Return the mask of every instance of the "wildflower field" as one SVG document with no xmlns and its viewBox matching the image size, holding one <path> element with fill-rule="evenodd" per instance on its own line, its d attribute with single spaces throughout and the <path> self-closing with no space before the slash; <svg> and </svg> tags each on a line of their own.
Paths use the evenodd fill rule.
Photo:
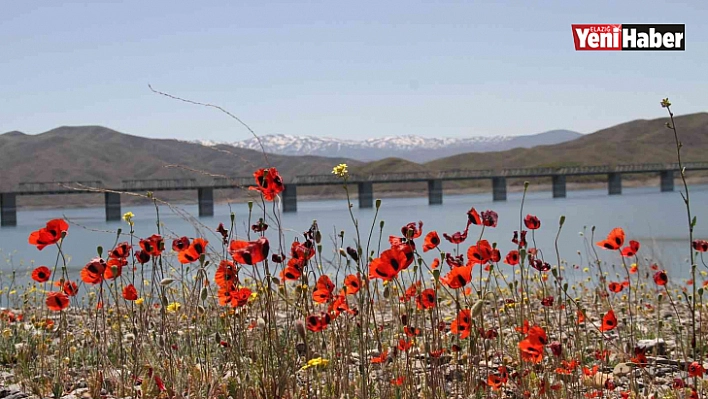
<svg viewBox="0 0 708 399">
<path fill-rule="evenodd" d="M 694 238 L 688 185 L 682 192 L 687 215 L 686 252 L 692 262 L 689 285 L 677 284 L 660 264 L 642 257 L 642 244 L 626 235 L 621 225 L 610 231 L 592 232 L 588 265 L 572 265 L 586 269 L 589 279 L 569 285 L 565 276 L 568 263 L 560 258 L 557 242 L 536 243 L 535 230 L 548 228 L 563 234 L 564 217 L 542 221 L 521 203 L 518 215 L 503 215 L 470 207 L 458 232 L 437 232 L 416 219 L 400 228 L 400 235 L 385 237 L 376 201 L 377 217 L 371 225 L 360 225 L 349 205 L 342 212 L 342 232 L 328 240 L 315 222 L 302 231 L 296 240 L 285 242 L 285 227 L 280 224 L 280 196 L 285 184 L 276 168 L 266 167 L 253 173 L 260 201 L 249 205 L 249 231 L 236 231 L 234 217 L 212 226 L 216 237 L 175 237 L 162 230 L 159 220 L 160 201 L 153 199 L 159 219 L 153 236 L 137 237 L 132 228 L 141 221 L 129 212 L 124 215 L 125 228 L 76 274 L 70 274 L 62 244 L 72 238 L 70 225 L 63 219 L 50 220 L 27 238 L 40 251 L 56 251 L 56 263 L 31 270 L 32 283 L 5 296 L 0 317 L 0 368 L 5 388 L 0 388 L 0 397 L 85 398 L 531 398 L 700 398 L 708 388 L 704 381 L 707 328 L 703 327 L 706 241 Z M 485 231 L 496 228 L 498 218 L 518 218 L 518 230 L 508 232 L 509 241 L 496 243 L 485 240 Z M 619 273 L 611 273 L 599 258 L 599 251 L 611 251 Z M 348 170 L 343 164 L 334 168 L 349 199 Z M 673 122 L 666 127 L 675 135 L 679 164 L 681 144 Z M 673 117 L 668 99 L 661 102 Z"/>
</svg>

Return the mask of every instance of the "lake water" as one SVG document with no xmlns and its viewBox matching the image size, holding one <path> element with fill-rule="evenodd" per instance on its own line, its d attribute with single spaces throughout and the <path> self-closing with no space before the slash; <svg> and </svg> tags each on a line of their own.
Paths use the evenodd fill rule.
<svg viewBox="0 0 708 399">
<path fill-rule="evenodd" d="M 591 226 L 596 226 L 596 241 L 602 239 L 614 227 L 623 227 L 629 239 L 635 239 L 641 242 L 640 258 L 651 258 L 668 270 L 673 279 L 688 277 L 688 236 L 685 209 L 679 192 L 660 193 L 657 187 L 626 188 L 621 196 L 608 196 L 606 189 L 569 191 L 566 199 L 552 199 L 550 192 L 532 192 L 527 195 L 524 211 L 538 216 L 543 224 L 536 232 L 536 243 L 550 263 L 555 264 L 554 240 L 560 215 L 566 216 L 559 242 L 562 259 L 572 265 L 579 265 L 581 269 L 589 264 L 587 244 Z M 45 221 L 53 218 L 66 217 L 70 220 L 70 229 L 64 244 L 65 253 L 69 255 L 69 268 L 75 272 L 94 256 L 99 245 L 108 250 L 115 242 L 117 229 L 129 230 L 125 222 L 105 222 L 104 208 L 83 208 L 77 209 L 31 210 L 18 212 L 18 226 L 0 229 L 0 254 L 5 260 L 0 269 L 6 272 L 14 268 L 22 276 L 39 264 L 53 266 L 58 252 L 54 246 L 40 251 L 26 242 L 30 232 L 44 226 Z M 485 230 L 485 238 L 498 244 L 503 256 L 516 245 L 510 242 L 514 230 L 518 230 L 521 193 L 509 193 L 507 202 L 492 202 L 491 194 L 445 195 L 443 205 L 429 206 L 426 198 L 383 199 L 379 217 L 385 221 L 384 238 L 391 234 L 400 235 L 400 227 L 407 223 L 422 220 L 425 234 L 432 229 L 451 234 L 464 228 L 467 212 L 472 205 L 479 211 L 490 209 L 499 213 L 498 227 Z M 330 259 L 335 250 L 332 239 L 337 231 L 346 230 L 347 245 L 353 246 L 354 229 L 348 214 L 345 200 L 298 202 L 298 213 L 282 214 L 282 224 L 286 230 L 286 243 L 290 243 L 295 235 L 308 229 L 313 220 L 317 220 L 323 235 L 324 252 Z M 164 225 L 163 235 L 169 237 L 168 248 L 174 236 L 204 236 L 213 244 L 218 244 L 220 239 L 214 231 L 219 223 L 230 224 L 230 211 L 235 211 L 237 234 L 245 235 L 248 212 L 247 204 L 216 205 L 214 217 L 197 219 L 204 226 L 200 228 L 182 214 L 197 215 L 197 205 L 179 206 L 177 212 L 166 206 L 160 207 L 160 218 Z M 695 238 L 708 238 L 708 212 L 704 205 L 708 200 L 708 186 L 693 186 L 691 190 L 693 213 L 698 217 Z M 123 212 L 132 211 L 135 215 L 136 236 L 143 237 L 156 233 L 155 210 L 152 206 L 123 207 Z M 360 222 L 362 237 L 367 236 L 375 213 L 374 209 L 358 209 L 355 200 L 354 213 Z M 618 254 L 598 249 L 602 260 L 619 263 Z M 464 250 L 475 241 L 479 234 L 479 226 L 472 226 Z M 568 279 L 580 278 L 582 271 L 567 267 Z M 451 251 L 453 246 L 443 240 L 442 249 Z M 424 257 L 429 263 L 435 255 L 429 251 Z M 373 242 L 378 241 L 378 222 L 375 229 Z M 272 249 L 277 246 L 271 235 Z"/>
</svg>

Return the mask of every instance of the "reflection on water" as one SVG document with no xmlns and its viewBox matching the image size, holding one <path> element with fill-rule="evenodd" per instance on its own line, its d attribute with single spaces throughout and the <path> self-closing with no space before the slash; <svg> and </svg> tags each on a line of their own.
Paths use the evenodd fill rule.
<svg viewBox="0 0 708 399">
<path fill-rule="evenodd" d="M 537 215 L 543 224 L 533 237 L 549 263 L 556 263 L 554 244 L 561 214 L 567 217 L 559 239 L 560 257 L 568 263 L 567 271 L 569 280 L 584 278 L 582 268 L 592 262 L 593 252 L 590 243 L 602 239 L 614 227 L 623 227 L 629 239 L 641 241 L 640 257 L 643 264 L 645 259 L 652 259 L 671 272 L 673 278 L 686 277 L 689 271 L 688 258 L 689 245 L 685 209 L 679 193 L 660 193 L 657 187 L 626 188 L 621 196 L 608 196 L 606 190 L 569 191 L 566 199 L 552 199 L 549 192 L 528 193 L 523 212 Z M 484 231 L 484 237 L 491 242 L 497 242 L 503 256 L 515 246 L 510 242 L 514 230 L 518 230 L 522 193 L 509 193 L 507 202 L 492 202 L 490 194 L 452 195 L 444 197 L 444 205 L 428 206 L 426 197 L 385 199 L 375 222 L 375 209 L 356 209 L 356 200 L 353 211 L 359 222 L 362 238 L 365 242 L 373 224 L 372 248 L 376 248 L 380 239 L 385 247 L 389 235 L 400 235 L 400 227 L 409 222 L 422 220 L 424 231 L 435 230 L 452 234 L 465 228 L 467 210 L 473 206 L 479 210 L 494 209 L 499 215 L 498 227 Z M 22 211 L 18 213 L 18 227 L 0 228 L 0 248 L 6 260 L 1 269 L 6 272 L 14 268 L 21 274 L 39 264 L 53 266 L 57 256 L 56 248 L 51 247 L 38 251 L 27 243 L 28 233 L 43 226 L 48 219 L 66 216 L 70 221 L 71 226 L 64 245 L 70 271 L 76 271 L 97 254 L 97 246 L 110 249 L 116 241 L 118 228 L 124 231 L 120 241 L 128 241 L 128 226 L 123 222 L 104 222 L 104 208 L 82 208 L 76 209 Z M 355 236 L 345 200 L 329 200 L 314 202 L 299 202 L 297 213 L 282 214 L 282 224 L 285 230 L 285 249 L 294 237 L 307 229 L 316 219 L 323 234 L 324 256 L 327 260 L 334 258 L 337 250 L 332 243 L 341 230 L 345 230 L 345 244 L 353 246 Z M 220 238 L 214 230 L 220 222 L 229 225 L 231 209 L 235 214 L 235 226 L 240 237 L 246 234 L 248 223 L 247 204 L 215 205 L 215 217 L 197 219 L 183 216 L 197 214 L 197 205 L 179 206 L 177 211 L 165 206 L 160 208 L 161 231 L 166 237 L 187 236 L 204 236 L 213 244 L 219 244 Z M 153 206 L 124 207 L 123 212 L 134 212 L 136 237 L 145 237 L 157 232 L 155 210 Z M 708 186 L 696 186 L 692 188 L 693 211 L 699 221 L 695 231 L 696 238 L 708 238 L 708 215 L 704 207 L 695 205 L 705 203 L 708 198 Z M 268 207 L 269 237 L 272 249 L 279 249 L 272 212 Z M 597 248 L 598 254 L 603 261 L 619 263 L 619 255 Z M 481 229 L 472 225 L 468 242 L 460 248 L 464 252 L 478 237 Z M 385 220 L 382 238 L 379 233 L 379 220 Z M 435 255 L 429 251 L 423 256 L 429 263 Z M 452 251 L 453 247 L 444 241 L 442 249 Z M 510 266 L 501 265 L 502 270 L 512 273 Z M 263 211 L 254 206 L 254 215 Z M 593 239 L 592 226 L 596 226 Z"/>
</svg>

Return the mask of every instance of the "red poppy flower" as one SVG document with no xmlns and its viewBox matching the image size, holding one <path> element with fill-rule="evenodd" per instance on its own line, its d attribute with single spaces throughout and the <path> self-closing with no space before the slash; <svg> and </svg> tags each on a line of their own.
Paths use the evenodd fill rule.
<svg viewBox="0 0 708 399">
<path fill-rule="evenodd" d="M 668 282 L 668 277 L 665 271 L 659 271 L 654 274 L 653 278 L 656 284 L 660 286 L 665 286 Z"/>
<path fill-rule="evenodd" d="M 602 320 L 602 324 L 599 329 L 601 332 L 610 331 L 617 327 L 617 319 L 612 309 L 610 309 L 605 315 Z"/>
<path fill-rule="evenodd" d="M 704 240 L 694 240 L 692 243 L 693 249 L 699 252 L 707 252 L 708 250 L 708 241 Z"/>
<path fill-rule="evenodd" d="M 464 286 L 471 281 L 472 264 L 464 266 L 453 268 L 446 276 L 440 278 L 440 282 L 444 285 L 452 289 L 458 289 Z"/>
<path fill-rule="evenodd" d="M 150 255 L 146 252 L 141 250 L 134 253 L 134 256 L 137 262 L 141 264 L 144 264 L 150 261 Z"/>
<path fill-rule="evenodd" d="M 540 219 L 536 216 L 529 214 L 528 213 L 524 220 L 524 223 L 526 227 L 530 230 L 534 230 L 539 229 L 541 224 Z"/>
<path fill-rule="evenodd" d="M 403 385 L 403 384 L 405 381 L 405 376 L 400 376 L 398 377 L 390 380 L 390 382 L 392 385 L 399 386 Z"/>
<path fill-rule="evenodd" d="M 345 277 L 344 281 L 344 285 L 346 290 L 346 295 L 351 295 L 355 294 L 359 291 L 361 287 L 361 283 L 360 279 L 358 275 L 351 274 Z"/>
<path fill-rule="evenodd" d="M 252 231 L 257 233 L 261 233 L 268 230 L 269 225 L 264 222 L 263 218 L 259 218 L 258 222 L 257 223 L 252 225 L 251 228 Z"/>
<path fill-rule="evenodd" d="M 490 261 L 492 256 L 492 248 L 487 240 L 481 240 L 475 245 L 470 247 L 467 252 L 468 259 L 471 264 L 482 264 L 486 263 Z"/>
<path fill-rule="evenodd" d="M 388 356 L 388 349 L 382 351 L 379 356 L 376 356 L 371 359 L 371 363 L 374 364 L 379 364 L 383 363 L 387 360 Z"/>
<path fill-rule="evenodd" d="M 202 238 L 196 238 L 190 243 L 188 247 L 182 250 L 178 254 L 178 259 L 180 263 L 185 264 L 194 262 L 199 260 L 200 256 L 205 253 L 207 248 L 208 242 Z"/>
<path fill-rule="evenodd" d="M 631 257 L 635 256 L 638 251 L 640 247 L 640 243 L 639 242 L 634 240 L 630 240 L 629 242 L 629 246 L 622 249 L 622 256 L 625 257 Z"/>
<path fill-rule="evenodd" d="M 315 254 L 314 242 L 310 240 L 306 240 L 303 244 L 295 240 L 291 245 L 291 257 L 300 261 L 306 261 L 312 258 Z"/>
<path fill-rule="evenodd" d="M 313 294 L 313 301 L 320 304 L 325 303 L 332 299 L 333 295 L 333 291 L 335 287 L 330 278 L 326 275 L 321 275 L 318 280 L 316 284 L 316 288 Z"/>
<path fill-rule="evenodd" d="M 49 309 L 53 311 L 61 311 L 69 306 L 69 299 L 67 295 L 62 292 L 50 292 L 47 297 L 46 304 Z"/>
<path fill-rule="evenodd" d="M 45 227 L 31 233 L 28 238 L 29 244 L 36 246 L 38 250 L 41 250 L 47 246 L 55 244 L 62 238 L 62 234 L 68 231 L 69 225 L 62 219 L 54 219 L 47 222 Z"/>
<path fill-rule="evenodd" d="M 462 309 L 458 314 L 455 320 L 453 320 L 450 326 L 452 333 L 460 336 L 460 339 L 464 339 L 468 337 L 471 331 L 472 320 L 471 319 L 471 311 L 468 309 Z"/>
<path fill-rule="evenodd" d="M 172 244 L 172 248 L 175 252 L 179 252 L 186 249 L 190 246 L 190 241 L 188 237 L 184 236 L 177 239 L 173 240 Z"/>
<path fill-rule="evenodd" d="M 229 291 L 230 305 L 234 308 L 241 307 L 246 305 L 252 293 L 250 289 L 243 287 Z"/>
<path fill-rule="evenodd" d="M 505 258 L 504 262 L 509 265 L 514 266 L 519 264 L 520 256 L 518 251 L 517 250 L 513 250 L 509 252 Z"/>
<path fill-rule="evenodd" d="M 466 227 L 464 231 L 462 232 L 457 232 L 455 233 L 451 236 L 446 233 L 443 233 L 443 237 L 448 241 L 453 244 L 459 244 L 465 241 L 467 237 L 470 223 L 468 222 Z"/>
<path fill-rule="evenodd" d="M 689 377 L 702 377 L 705 371 L 702 365 L 695 361 L 690 364 L 689 365 L 687 369 Z"/>
<path fill-rule="evenodd" d="M 48 281 L 49 280 L 51 276 L 51 272 L 49 268 L 45 266 L 41 266 L 36 268 L 35 268 L 32 273 L 32 279 L 37 282 L 39 283 L 43 283 Z"/>
<path fill-rule="evenodd" d="M 519 231 L 514 231 L 512 240 L 511 240 L 513 243 L 518 245 L 519 247 L 524 248 L 527 246 L 526 236 L 527 232 L 526 230 L 522 230 L 520 236 L 518 232 Z"/>
<path fill-rule="evenodd" d="M 419 281 L 410 285 L 406 290 L 403 296 L 398 298 L 401 302 L 405 302 L 408 301 L 416 296 L 418 288 L 419 288 L 421 284 Z"/>
<path fill-rule="evenodd" d="M 541 272 L 546 272 L 550 270 L 551 269 L 551 265 L 550 264 L 539 259 L 534 257 L 533 255 L 529 254 L 528 258 L 529 262 L 529 265 L 535 269 Z"/>
<path fill-rule="evenodd" d="M 419 221 L 417 227 L 414 222 L 409 223 L 401 228 L 401 231 L 404 238 L 409 239 L 414 239 L 419 237 L 422 233 L 422 228 L 423 222 Z"/>
<path fill-rule="evenodd" d="M 155 234 L 146 239 L 140 240 L 139 244 L 142 250 L 151 256 L 160 256 L 164 248 L 164 239 L 159 235 Z"/>
<path fill-rule="evenodd" d="M 436 259 L 435 258 L 431 264 L 431 269 L 433 269 L 433 270 L 438 268 L 440 264 L 440 260 L 441 259 L 437 258 Z"/>
<path fill-rule="evenodd" d="M 406 257 L 406 261 L 403 266 L 403 270 L 407 269 L 414 261 L 415 247 L 415 241 L 409 241 L 396 247 L 402 252 L 403 252 Z"/>
<path fill-rule="evenodd" d="M 370 265 L 369 270 L 369 279 L 379 278 L 388 281 L 396 277 L 400 271 L 404 269 L 407 262 L 406 254 L 400 250 L 401 246 L 397 246 L 382 252 L 380 257 L 373 260 Z"/>
<path fill-rule="evenodd" d="M 235 261 L 242 264 L 255 265 L 267 258 L 269 251 L 269 243 L 266 237 L 262 237 L 257 240 L 249 242 L 247 241 L 243 241 L 233 240 L 229 247 L 229 252 Z"/>
<path fill-rule="evenodd" d="M 521 353 L 522 360 L 535 363 L 540 363 L 543 359 L 543 346 L 531 341 L 528 337 L 525 339 L 520 341 L 518 345 Z"/>
<path fill-rule="evenodd" d="M 608 285 L 609 290 L 614 293 L 618 293 L 622 291 L 624 287 L 622 284 L 615 282 L 610 282 Z"/>
<path fill-rule="evenodd" d="M 486 211 L 483 211 L 481 215 L 482 223 L 484 226 L 491 227 L 497 227 L 498 215 L 495 211 L 489 210 Z"/>
<path fill-rule="evenodd" d="M 223 223 L 219 223 L 219 224 L 216 230 L 222 237 L 222 239 L 225 245 L 227 243 L 229 231 L 225 229 Z"/>
<path fill-rule="evenodd" d="M 436 301 L 436 294 L 434 290 L 429 288 L 422 291 L 418 296 L 416 300 L 417 309 L 430 309 L 435 307 L 437 302 Z"/>
<path fill-rule="evenodd" d="M 124 287 L 122 291 L 122 295 L 124 299 L 130 301 L 134 301 L 138 299 L 138 294 L 136 289 L 133 284 L 129 284 Z"/>
<path fill-rule="evenodd" d="M 500 389 L 500 387 L 508 382 L 508 369 L 504 366 L 499 366 L 498 369 L 498 374 L 490 374 L 488 377 L 488 385 L 494 390 Z"/>
<path fill-rule="evenodd" d="M 585 316 L 583 311 L 582 310 L 578 310 L 576 313 L 577 317 L 577 323 L 579 324 L 584 323 L 585 319 Z"/>
<path fill-rule="evenodd" d="M 437 247 L 440 243 L 440 239 L 437 232 L 435 231 L 430 231 L 425 237 L 425 242 L 423 247 L 423 251 L 426 252 L 431 250 Z"/>
<path fill-rule="evenodd" d="M 331 320 L 329 314 L 326 313 L 319 316 L 311 314 L 312 315 L 307 316 L 305 325 L 307 329 L 314 332 L 318 332 L 322 331 L 327 328 Z"/>
<path fill-rule="evenodd" d="M 276 196 L 284 190 L 284 183 L 276 168 L 273 167 L 269 168 L 264 168 L 257 170 L 254 174 L 256 185 L 255 187 L 249 187 L 250 190 L 259 191 L 263 196 L 266 201 L 273 201 Z"/>
<path fill-rule="evenodd" d="M 238 278 L 237 269 L 233 261 L 226 260 L 222 260 L 216 270 L 214 280 L 218 287 L 225 288 L 229 288 L 238 283 Z"/>
<path fill-rule="evenodd" d="M 110 259 L 106 262 L 106 266 L 104 272 L 104 278 L 109 280 L 114 279 L 120 276 L 122 272 L 123 267 L 127 265 L 127 260 L 122 258 L 117 259 Z"/>
<path fill-rule="evenodd" d="M 501 255 L 499 250 L 497 248 L 493 248 L 492 251 L 490 259 L 490 261 L 494 263 L 498 263 L 501 259 Z"/>
<path fill-rule="evenodd" d="M 281 279 L 286 281 L 290 280 L 291 281 L 298 280 L 302 275 L 304 267 L 304 262 L 294 258 L 291 258 L 288 262 L 286 268 L 282 270 L 281 275 Z"/>
<path fill-rule="evenodd" d="M 421 335 L 421 332 L 420 328 L 405 326 L 404 329 L 404 333 L 409 337 L 413 337 Z"/>
<path fill-rule="evenodd" d="M 106 269 L 107 265 L 104 259 L 100 258 L 94 258 L 81 270 L 80 274 L 83 282 L 89 284 L 98 284 L 102 282 L 104 277 L 104 273 Z"/>
<path fill-rule="evenodd" d="M 120 243 L 113 249 L 109 252 L 109 258 L 126 258 L 130 255 L 131 245 L 127 242 L 123 242 L 121 243 Z"/>
<path fill-rule="evenodd" d="M 539 326 L 534 326 L 529 328 L 527 334 L 527 338 L 531 343 L 543 346 L 547 344 L 548 340 L 547 335 L 544 329 Z"/>
<path fill-rule="evenodd" d="M 406 351 L 412 347 L 412 342 L 409 340 L 407 341 L 403 339 L 399 339 L 398 345 L 397 346 L 398 350 L 405 352 Z"/>
<path fill-rule="evenodd" d="M 635 363 L 638 367 L 643 368 L 647 365 L 648 360 L 645 353 L 646 352 L 646 348 L 642 348 L 637 346 L 634 351 L 635 351 L 635 357 L 631 358 L 631 361 Z"/>
<path fill-rule="evenodd" d="M 65 281 L 62 286 L 62 292 L 63 292 L 68 296 L 76 296 L 78 293 L 78 287 L 76 283 L 77 282 L 69 281 Z"/>
<path fill-rule="evenodd" d="M 554 301 L 554 297 L 553 296 L 550 296 L 543 298 L 541 301 L 542 306 L 549 307 L 549 306 L 553 306 Z"/>
<path fill-rule="evenodd" d="M 618 227 L 619 228 L 615 228 L 610 232 L 605 240 L 597 242 L 596 245 L 606 249 L 613 250 L 619 250 L 624 243 L 625 235 L 623 229 Z"/>
</svg>

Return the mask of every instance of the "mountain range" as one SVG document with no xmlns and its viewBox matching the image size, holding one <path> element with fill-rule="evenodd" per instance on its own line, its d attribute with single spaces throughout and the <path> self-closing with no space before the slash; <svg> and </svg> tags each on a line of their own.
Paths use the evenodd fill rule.
<svg viewBox="0 0 708 399">
<path fill-rule="evenodd" d="M 556 144 L 574 140 L 583 135 L 569 130 L 553 130 L 543 133 L 519 136 L 478 136 L 466 138 L 427 138 L 413 135 L 391 136 L 362 140 L 354 140 L 326 137 L 283 135 L 266 135 L 229 143 L 201 140 L 195 141 L 206 146 L 225 145 L 261 151 L 262 147 L 268 153 L 297 156 L 306 155 L 349 158 L 361 161 L 373 161 L 391 157 L 395 157 L 415 162 L 426 162 L 454 155 L 472 152 L 480 152 L 501 151 L 516 148 L 530 148 L 535 146 Z"/>
<path fill-rule="evenodd" d="M 264 155 L 261 151 L 222 144 L 206 146 L 201 144 L 170 139 L 152 139 L 125 134 L 100 126 L 59 127 L 44 133 L 31 135 L 16 131 L 0 135 L 0 191 L 16 191 L 20 182 L 101 180 L 108 186 L 120 186 L 121 181 L 131 179 L 192 178 L 203 179 L 213 175 L 234 176 L 250 176 L 255 169 L 271 165 L 279 168 L 286 182 L 297 175 L 330 174 L 332 167 L 340 163 L 347 163 L 354 174 L 459 169 L 495 169 L 543 166 L 552 167 L 588 165 L 676 162 L 676 148 L 672 131 L 666 128 L 668 117 L 649 120 L 636 120 L 611 127 L 562 143 L 501 151 L 458 154 L 425 162 L 391 157 L 371 162 L 365 162 L 343 157 Z M 682 161 L 708 161 L 708 112 L 673 117 L 682 141 Z M 60 197 L 21 197 L 20 205 L 54 205 L 58 200 L 62 205 L 102 203 L 102 197 L 90 195 L 73 196 L 65 195 Z M 337 187 L 299 187 L 298 195 L 322 196 L 338 192 Z M 253 191 L 233 190 L 218 190 L 217 199 L 238 199 L 253 195 Z M 163 192 L 159 197 L 168 200 L 196 200 L 193 192 Z M 377 192 L 416 190 L 418 186 L 386 185 L 376 187 Z M 448 182 L 446 189 L 465 188 L 476 184 L 485 186 L 489 182 Z M 647 174 L 627 178 L 647 178 Z"/>
</svg>

